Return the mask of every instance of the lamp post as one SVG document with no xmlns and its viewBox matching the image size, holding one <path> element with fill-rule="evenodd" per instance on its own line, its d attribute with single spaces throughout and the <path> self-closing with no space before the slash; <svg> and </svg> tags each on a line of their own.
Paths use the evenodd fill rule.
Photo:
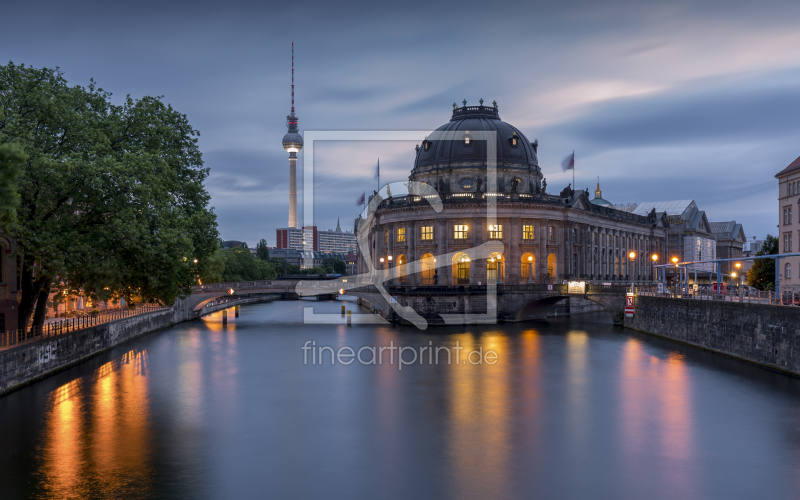
<svg viewBox="0 0 800 500">
<path fill-rule="evenodd" d="M 656 275 L 655 278 L 656 282 L 660 281 L 659 280 L 658 273 L 658 268 L 655 267 L 658 261 L 658 256 L 657 254 L 653 254 L 652 253 L 651 258 L 653 264 L 653 268 Z"/>
<path fill-rule="evenodd" d="M 678 262 L 679 260 L 677 256 L 670 258 L 674 265 L 675 263 L 676 271 L 680 272 L 679 271 L 679 269 Z M 679 283 L 682 284 L 682 275 L 680 275 L 679 279 Z M 676 287 L 676 292 L 677 290 L 677 285 Z"/>
<path fill-rule="evenodd" d="M 503 284 L 502 279 L 502 272 L 501 274 L 502 268 L 502 255 L 498 253 L 497 260 L 497 279 L 496 283 L 497 285 L 501 285 Z"/>
<path fill-rule="evenodd" d="M 631 263 L 634 263 L 636 258 L 636 253 L 635 251 L 631 251 L 628 255 L 629 259 Z M 635 274 L 631 273 L 631 291 L 633 294 L 635 286 L 634 281 L 634 275 Z M 628 269 L 630 270 L 633 266 L 629 264 Z"/>
<path fill-rule="evenodd" d="M 532 263 L 533 257 L 529 255 L 528 260 L 528 270 L 529 278 L 527 282 L 528 284 L 532 284 L 534 283 L 533 279 L 532 268 Z"/>
<path fill-rule="evenodd" d="M 387 273 L 387 277 L 391 272 L 392 256 L 390 255 L 388 256 Z"/>
<path fill-rule="evenodd" d="M 382 281 L 385 277 L 384 266 L 384 259 L 382 256 L 379 260 L 381 265 L 381 279 Z"/>
</svg>

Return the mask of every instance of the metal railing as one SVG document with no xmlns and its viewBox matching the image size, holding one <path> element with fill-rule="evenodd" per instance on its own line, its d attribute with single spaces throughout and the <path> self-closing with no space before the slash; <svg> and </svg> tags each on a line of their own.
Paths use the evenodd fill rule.
<svg viewBox="0 0 800 500">
<path fill-rule="evenodd" d="M 32 327 L 28 330 L 12 330 L 0 333 L 0 348 L 14 346 L 24 343 L 56 336 L 124 318 L 144 313 L 166 309 L 170 307 L 152 304 L 138 305 L 132 309 L 125 307 L 101 310 L 95 313 L 86 313 L 74 317 L 55 320 L 38 327 Z"/>
<path fill-rule="evenodd" d="M 635 292 L 637 295 L 666 297 L 679 299 L 694 300 L 724 301 L 731 302 L 789 306 L 800 305 L 800 295 L 793 292 L 783 292 L 778 295 L 773 291 L 760 291 L 742 287 L 727 287 L 719 291 L 709 287 L 702 287 L 697 290 L 690 289 L 688 292 L 682 291 L 680 286 L 674 286 L 658 291 L 657 287 L 637 287 Z"/>
</svg>

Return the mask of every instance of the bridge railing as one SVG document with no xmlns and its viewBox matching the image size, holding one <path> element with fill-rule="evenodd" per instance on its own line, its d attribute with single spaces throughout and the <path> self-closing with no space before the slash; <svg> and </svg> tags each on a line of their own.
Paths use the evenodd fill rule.
<svg viewBox="0 0 800 500">
<path fill-rule="evenodd" d="M 9 347 L 45 338 L 55 337 L 63 334 L 136 315 L 166 309 L 170 307 L 152 304 L 143 304 L 131 309 L 124 307 L 102 310 L 94 313 L 88 312 L 74 317 L 55 320 L 38 327 L 32 327 L 28 330 L 11 330 L 0 333 L 0 348 Z"/>
<path fill-rule="evenodd" d="M 794 292 L 786 291 L 777 296 L 774 291 L 765 291 L 753 290 L 743 287 L 726 288 L 719 291 L 706 287 L 695 290 L 691 289 L 687 292 L 680 290 L 680 287 L 668 287 L 660 291 L 655 287 L 637 287 L 636 295 L 666 297 L 687 300 L 725 301 L 732 302 L 773 305 L 794 306 L 800 305 L 800 295 Z"/>
</svg>

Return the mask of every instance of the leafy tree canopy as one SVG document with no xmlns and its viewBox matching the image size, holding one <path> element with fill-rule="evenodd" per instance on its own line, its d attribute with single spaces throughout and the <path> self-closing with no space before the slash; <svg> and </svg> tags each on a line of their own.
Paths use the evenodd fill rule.
<svg viewBox="0 0 800 500">
<path fill-rule="evenodd" d="M 747 271 L 747 284 L 759 290 L 775 290 L 775 259 L 759 259 L 753 261 L 753 266 Z M 767 234 L 764 244 L 759 252 L 757 252 L 756 256 L 779 254 L 778 242 L 778 238 Z"/>
<path fill-rule="evenodd" d="M 16 219 L 6 215 L 0 221 L 7 232 L 18 240 L 18 250 L 22 257 L 22 297 L 20 305 L 20 328 L 25 328 L 35 306 L 35 325 L 42 322 L 49 288 L 80 288 L 93 297 L 123 296 L 129 304 L 136 300 L 169 303 L 189 292 L 198 275 L 203 274 L 215 251 L 217 238 L 216 217 L 208 205 L 210 197 L 202 185 L 207 175 L 197 143 L 198 132 L 191 127 L 185 115 L 164 104 L 160 97 L 125 98 L 120 105 L 111 103 L 111 95 L 91 81 L 88 86 L 70 86 L 59 69 L 35 68 L 10 63 L 0 67 L 0 144 L 10 144 L 26 156 L 17 179 L 18 206 Z"/>
</svg>

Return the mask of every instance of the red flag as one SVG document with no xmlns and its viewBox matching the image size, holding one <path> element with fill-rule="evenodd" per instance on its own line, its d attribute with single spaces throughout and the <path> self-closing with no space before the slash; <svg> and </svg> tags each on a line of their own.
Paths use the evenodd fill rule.
<svg viewBox="0 0 800 500">
<path fill-rule="evenodd" d="M 365 204 L 365 191 L 357 201 L 357 206 L 360 206 Z"/>
<path fill-rule="evenodd" d="M 574 169 L 574 152 L 567 157 L 561 162 L 562 170 L 565 171 L 570 169 Z"/>
</svg>

